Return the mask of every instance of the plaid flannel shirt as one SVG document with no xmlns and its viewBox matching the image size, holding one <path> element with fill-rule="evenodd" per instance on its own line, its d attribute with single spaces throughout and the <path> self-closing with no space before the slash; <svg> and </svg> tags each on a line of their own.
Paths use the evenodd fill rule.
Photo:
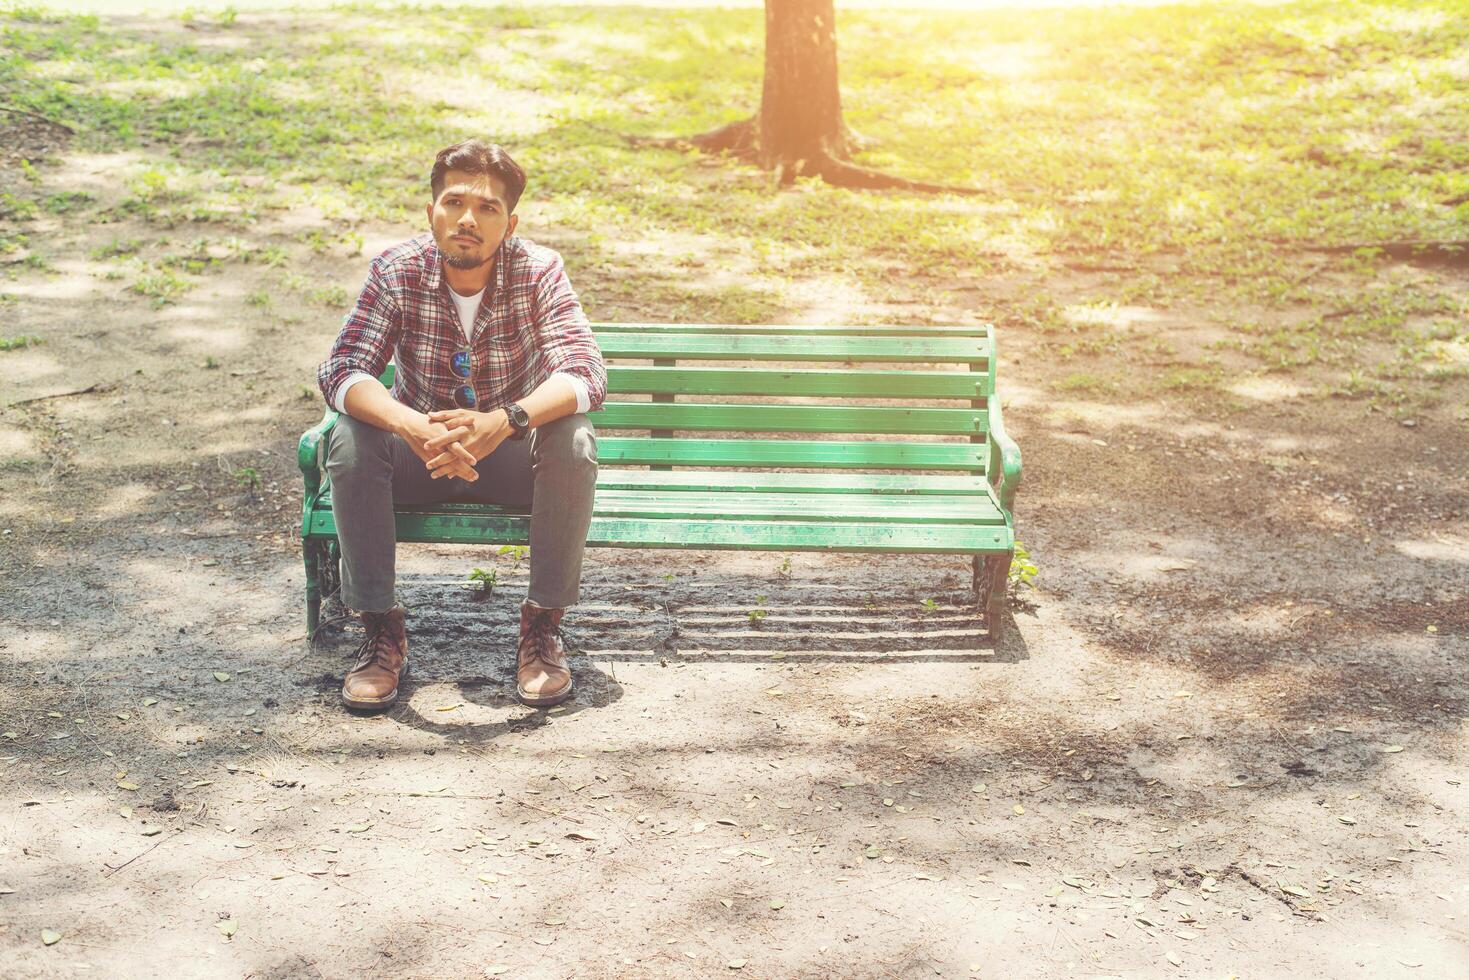
<svg viewBox="0 0 1469 980">
<path fill-rule="evenodd" d="M 389 249 L 374 259 L 362 290 L 316 377 L 329 406 L 340 407 L 339 393 L 362 373 L 377 378 L 392 359 L 397 365 L 392 397 L 422 413 L 455 407 L 451 389 L 460 382 L 450 371 L 450 355 L 469 346 L 473 353 L 474 375 L 469 379 L 479 398 L 478 411 L 493 411 L 526 396 L 553 374 L 567 374 L 585 387 L 588 412 L 600 408 L 606 395 L 606 371 L 600 350 L 557 252 L 512 235 L 503 243 L 467 344 L 460 329 L 458 315 L 442 272 L 441 257 L 431 235 L 425 234 Z"/>
</svg>

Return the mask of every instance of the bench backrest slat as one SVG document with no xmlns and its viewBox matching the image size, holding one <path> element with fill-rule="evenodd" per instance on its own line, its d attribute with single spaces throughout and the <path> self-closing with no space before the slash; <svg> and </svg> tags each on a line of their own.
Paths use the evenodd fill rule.
<svg viewBox="0 0 1469 980">
<path fill-rule="evenodd" d="M 611 332 L 596 337 L 605 357 L 653 359 L 766 361 L 878 362 L 889 363 L 971 363 L 988 360 L 989 346 L 984 338 L 956 337 L 874 337 L 845 335 L 803 336 L 779 336 L 742 333 L 714 334 L 678 333 L 660 334 Z"/>
<path fill-rule="evenodd" d="M 987 412 L 972 409 L 859 407 L 802 405 L 698 404 L 608 402 L 593 418 L 599 428 L 766 432 L 969 435 L 985 433 Z"/>
<path fill-rule="evenodd" d="M 764 439 L 627 438 L 598 435 L 599 464 L 647 465 L 672 464 L 700 467 L 796 467 L 800 468 L 956 470 L 983 473 L 989 452 L 985 444 L 949 443 L 850 442 Z"/>
<path fill-rule="evenodd" d="M 818 325 L 804 324 L 782 325 L 760 324 L 740 324 L 614 323 L 591 323 L 594 334 L 599 337 L 621 333 L 630 333 L 656 335 L 679 334 L 750 334 L 757 335 L 827 337 L 854 336 L 915 336 L 919 337 L 938 336 L 970 337 L 983 340 L 988 340 L 988 331 L 986 326 L 862 325 Z"/>
<path fill-rule="evenodd" d="M 661 393 L 704 396 L 740 395 L 802 397 L 832 397 L 870 399 L 973 399 L 986 397 L 990 390 L 988 373 L 913 370 L 895 371 L 802 368 L 790 369 L 712 367 L 701 365 L 665 367 L 634 365 L 608 365 L 608 388 L 613 393 Z"/>
</svg>

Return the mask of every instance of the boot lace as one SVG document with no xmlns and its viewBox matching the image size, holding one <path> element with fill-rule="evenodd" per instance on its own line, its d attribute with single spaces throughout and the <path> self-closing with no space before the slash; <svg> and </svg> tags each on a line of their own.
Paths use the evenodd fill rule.
<svg viewBox="0 0 1469 980">
<path fill-rule="evenodd" d="M 550 641 L 553 636 L 561 638 L 564 649 L 567 642 L 566 636 L 559 625 L 554 623 L 551 612 L 545 611 L 533 614 L 531 622 L 517 652 L 519 657 L 528 645 L 530 655 L 523 657 L 520 664 L 524 665 L 533 660 L 538 660 L 549 666 L 555 666 L 555 661 L 551 654 L 555 647 Z"/>
<path fill-rule="evenodd" d="M 397 650 L 387 625 L 387 616 L 374 620 L 369 628 L 367 637 L 357 648 L 354 654 L 358 659 L 353 672 L 371 666 L 377 666 L 387 670 L 395 669 L 394 661 L 396 657 Z"/>
</svg>

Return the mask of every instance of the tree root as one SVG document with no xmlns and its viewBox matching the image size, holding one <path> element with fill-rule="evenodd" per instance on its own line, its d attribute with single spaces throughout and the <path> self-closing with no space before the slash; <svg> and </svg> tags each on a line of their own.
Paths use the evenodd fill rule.
<svg viewBox="0 0 1469 980">
<path fill-rule="evenodd" d="M 1469 240 L 1451 240 L 1447 241 L 1408 241 L 1374 242 L 1341 245 L 1295 246 L 1304 251 L 1329 254 L 1348 254 L 1367 249 L 1374 249 L 1395 260 L 1443 264 L 1453 266 L 1469 265 Z"/>
<path fill-rule="evenodd" d="M 903 190 L 927 193 L 982 194 L 980 188 L 917 181 L 859 166 L 827 153 L 818 159 L 777 162 L 774 168 L 779 186 L 790 186 L 797 176 L 818 176 L 827 183 L 839 187 L 870 190 Z M 724 153 L 741 160 L 756 160 L 760 157 L 758 117 L 749 117 L 699 134 L 681 137 L 654 138 L 623 135 L 631 146 L 686 150 L 695 149 L 710 153 Z M 869 144 L 871 140 L 847 129 L 849 139 L 856 143 Z"/>
<path fill-rule="evenodd" d="M 685 151 L 695 149 L 710 153 L 727 153 L 739 159 L 753 159 L 757 154 L 757 138 L 756 119 L 751 117 L 736 122 L 730 123 L 702 133 L 683 137 L 654 138 L 630 136 L 623 137 L 632 145 L 640 147 L 647 146 Z"/>
<path fill-rule="evenodd" d="M 833 186 L 856 189 L 877 190 L 904 190 L 927 193 L 950 193 L 964 195 L 977 195 L 984 192 L 979 188 L 964 186 L 938 184 L 907 179 L 828 157 L 822 160 L 807 164 L 804 171 L 814 173 Z"/>
<path fill-rule="evenodd" d="M 7 106 L 0 106 L 0 112 L 30 118 L 45 124 L 62 130 L 75 136 L 75 130 L 66 125 L 34 112 Z"/>
</svg>

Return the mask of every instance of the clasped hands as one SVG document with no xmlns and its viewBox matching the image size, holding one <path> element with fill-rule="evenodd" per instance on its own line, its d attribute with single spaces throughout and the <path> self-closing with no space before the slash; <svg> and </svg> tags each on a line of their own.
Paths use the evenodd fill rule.
<svg viewBox="0 0 1469 980">
<path fill-rule="evenodd" d="M 413 427 L 405 436 L 410 445 L 423 461 L 434 479 L 450 476 L 456 476 L 472 482 L 478 479 L 476 464 L 495 450 L 512 432 L 505 412 L 501 410 L 486 413 L 457 408 L 429 413 L 422 424 Z"/>
</svg>

